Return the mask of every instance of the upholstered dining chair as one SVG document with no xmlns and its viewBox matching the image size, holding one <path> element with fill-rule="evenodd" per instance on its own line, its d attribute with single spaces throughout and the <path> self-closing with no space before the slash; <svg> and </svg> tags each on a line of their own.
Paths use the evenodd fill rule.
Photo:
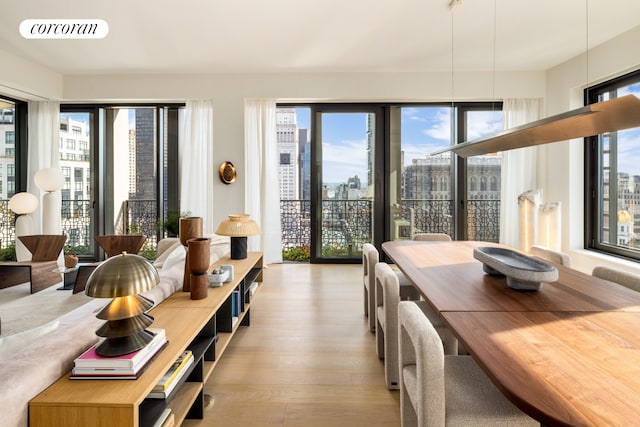
<svg viewBox="0 0 640 427">
<path fill-rule="evenodd" d="M 375 333 L 376 323 L 375 268 L 380 259 L 379 252 L 372 243 L 365 243 L 362 250 L 363 256 L 363 264 L 364 306 L 364 312 L 368 319 L 369 326 L 372 333 Z M 411 283 L 401 271 L 395 269 L 394 272 L 397 276 L 400 284 L 401 290 L 400 292 L 404 299 L 416 300 L 420 297 L 418 292 Z"/>
<path fill-rule="evenodd" d="M 617 270 L 603 266 L 597 266 L 592 270 L 592 275 L 621 285 L 630 289 L 640 292 L 640 275 Z"/>
<path fill-rule="evenodd" d="M 503 396 L 470 356 L 445 356 L 441 341 L 435 329 L 428 319 L 415 303 L 403 301 L 399 303 L 399 347 L 400 365 L 399 369 L 401 422 L 402 427 L 417 426 L 421 427 L 453 425 L 466 426 L 539 426 L 538 422 L 524 414 Z"/>
<path fill-rule="evenodd" d="M 541 245 L 534 245 L 529 249 L 529 254 L 543 259 L 549 261 L 565 266 L 569 267 L 571 264 L 570 256 L 562 252 L 556 251 Z"/>
<path fill-rule="evenodd" d="M 368 316 L 370 331 L 375 332 L 375 299 L 374 288 L 375 266 L 379 260 L 379 253 L 373 244 L 364 242 L 362 250 L 363 278 L 364 300 L 364 312 L 365 316 Z"/>
<path fill-rule="evenodd" d="M 452 240 L 450 236 L 448 234 L 444 233 L 417 233 L 413 235 L 413 240 L 418 241 L 450 241 Z"/>
<path fill-rule="evenodd" d="M 399 389 L 398 340 L 398 305 L 401 300 L 400 286 L 398 276 L 389 265 L 380 261 L 375 268 L 375 284 L 377 321 L 376 330 L 376 351 L 379 358 L 384 359 L 385 381 L 388 389 Z M 445 354 L 457 354 L 457 340 L 435 312 L 425 300 L 414 300 L 414 302 L 429 319 L 436 329 L 443 342 Z"/>
</svg>

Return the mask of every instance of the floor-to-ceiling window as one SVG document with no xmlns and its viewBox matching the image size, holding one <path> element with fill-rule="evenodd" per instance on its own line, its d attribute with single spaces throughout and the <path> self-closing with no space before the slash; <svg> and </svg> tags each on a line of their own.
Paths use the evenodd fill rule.
<svg viewBox="0 0 640 427">
<path fill-rule="evenodd" d="M 468 141 L 497 132 L 502 129 L 501 103 L 466 103 L 450 105 L 403 105 L 390 107 L 390 129 L 388 133 L 389 149 L 387 159 L 389 166 L 387 194 L 389 219 L 387 236 L 391 239 L 412 239 L 416 233 L 444 233 L 455 239 L 497 241 L 499 236 L 500 170 L 500 156 L 496 154 L 472 157 L 465 160 L 449 153 L 433 155 L 431 153 L 456 143 Z"/>
<path fill-rule="evenodd" d="M 327 261 L 358 259 L 363 241 L 380 242 L 395 239 L 411 239 L 415 233 L 425 232 L 445 233 L 456 239 L 497 241 L 499 236 L 500 170 L 500 157 L 497 153 L 463 160 L 452 154 L 430 155 L 438 149 L 493 133 L 502 129 L 501 103 L 462 103 L 458 104 L 375 104 L 279 105 L 277 120 L 281 175 L 281 210 L 285 259 Z M 295 187 L 299 190 L 294 197 L 290 189 Z M 309 182 L 310 188 L 305 194 L 305 182 Z"/>
<path fill-rule="evenodd" d="M 142 234 L 148 237 L 141 254 L 153 258 L 157 240 L 167 235 L 160 225 L 165 221 L 170 212 L 178 210 L 178 179 L 177 170 L 179 113 L 180 105 L 78 106 L 66 106 L 62 105 L 60 120 L 60 163 L 65 182 L 62 192 L 63 210 L 62 214 L 63 232 L 69 236 L 68 248 L 87 258 L 98 258 L 100 254 L 92 238 L 97 235 L 114 234 Z"/>
<path fill-rule="evenodd" d="M 640 128 L 633 128 L 599 135 L 585 139 L 585 198 L 586 202 L 585 235 L 585 247 L 612 254 L 640 260 Z M 631 94 L 640 97 L 640 70 L 588 89 L 585 98 L 589 104 L 609 100 Z"/>
<path fill-rule="evenodd" d="M 26 103 L 12 99 L 0 97 L 0 260 L 13 259 L 14 255 L 15 229 L 14 223 L 15 215 L 9 208 L 9 201 L 13 194 L 26 190 L 26 153 L 24 149 L 27 140 L 26 127 Z"/>
<path fill-rule="evenodd" d="M 89 259 L 94 257 L 94 238 L 95 210 L 92 202 L 94 198 L 93 174 L 94 164 L 92 155 L 95 151 L 94 144 L 94 122 L 95 111 L 91 109 L 61 112 L 60 117 L 59 136 L 60 168 L 65 181 L 61 190 L 62 207 L 61 220 L 63 233 L 67 236 L 66 251 L 72 251 L 80 257 Z"/>
<path fill-rule="evenodd" d="M 383 228 L 375 224 L 382 224 L 381 204 L 376 204 L 383 194 L 383 167 L 377 168 L 381 158 L 380 150 L 384 117 L 382 108 L 369 105 L 324 105 L 314 107 L 314 143 L 312 147 L 311 206 L 313 219 L 311 249 L 311 260 L 328 262 L 362 260 L 362 244 L 382 239 Z"/>
</svg>

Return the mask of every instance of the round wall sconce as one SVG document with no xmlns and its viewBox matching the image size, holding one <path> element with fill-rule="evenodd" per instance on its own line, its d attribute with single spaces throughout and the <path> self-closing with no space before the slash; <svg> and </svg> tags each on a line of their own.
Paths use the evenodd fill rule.
<svg viewBox="0 0 640 427">
<path fill-rule="evenodd" d="M 224 183 L 228 185 L 233 183 L 236 179 L 237 173 L 236 175 L 236 170 L 233 164 L 228 161 L 224 161 L 220 166 L 219 170 L 219 174 L 220 180 Z"/>
</svg>

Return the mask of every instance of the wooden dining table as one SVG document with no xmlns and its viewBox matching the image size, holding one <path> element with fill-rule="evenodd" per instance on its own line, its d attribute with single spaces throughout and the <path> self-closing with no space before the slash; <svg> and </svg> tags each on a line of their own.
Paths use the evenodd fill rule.
<svg viewBox="0 0 640 427">
<path fill-rule="evenodd" d="M 522 410 L 544 425 L 598 426 L 609 425 L 634 425 L 640 422 L 640 293 L 567 267 L 544 261 L 558 268 L 558 280 L 543 284 L 538 291 L 518 291 L 507 286 L 506 278 L 485 274 L 482 263 L 473 257 L 474 247 L 506 247 L 494 243 L 471 241 L 438 242 L 395 241 L 382 243 L 383 250 L 439 314 L 468 351 L 503 394 Z"/>
</svg>

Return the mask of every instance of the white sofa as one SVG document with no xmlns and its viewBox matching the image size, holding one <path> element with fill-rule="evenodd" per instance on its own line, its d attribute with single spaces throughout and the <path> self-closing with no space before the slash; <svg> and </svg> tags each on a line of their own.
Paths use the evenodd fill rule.
<svg viewBox="0 0 640 427">
<path fill-rule="evenodd" d="M 15 346 L 16 350 L 0 357 L 0 427 L 28 427 L 28 402 L 73 368 L 74 359 L 98 340 L 95 331 L 104 321 L 96 318 L 95 313 L 109 301 L 103 299 L 91 299 L 87 303 L 76 308 L 46 324 L 2 339 L 0 347 L 11 348 Z M 156 305 L 177 291 L 182 289 L 182 281 L 184 269 L 184 248 L 175 240 L 160 241 L 158 263 L 160 284 L 143 295 L 153 300 Z M 229 251 L 229 239 L 216 237 L 212 238 L 211 253 L 211 262 L 216 261 Z"/>
</svg>

